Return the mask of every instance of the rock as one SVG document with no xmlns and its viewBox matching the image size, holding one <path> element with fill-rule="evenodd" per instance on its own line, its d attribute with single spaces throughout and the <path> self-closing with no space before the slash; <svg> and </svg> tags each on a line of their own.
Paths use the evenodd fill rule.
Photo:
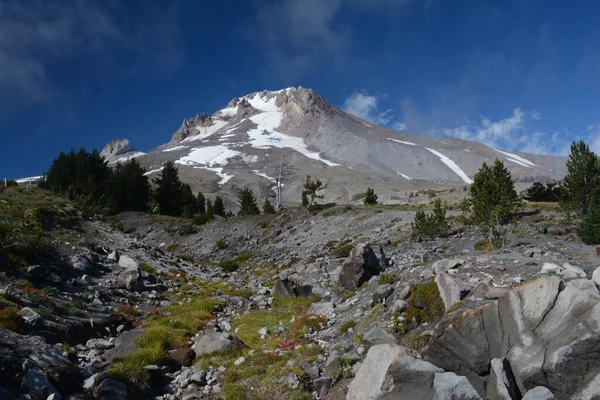
<svg viewBox="0 0 600 400">
<path fill-rule="evenodd" d="M 80 280 L 81 282 L 86 285 L 90 285 L 93 284 L 93 279 L 89 276 L 85 274 L 80 278 Z"/>
<path fill-rule="evenodd" d="M 42 368 L 47 369 L 53 367 L 67 367 L 71 365 L 70 361 L 58 350 L 54 348 L 45 348 L 34 351 L 28 357 L 38 366 Z"/>
<path fill-rule="evenodd" d="M 329 278 L 329 275 L 321 261 L 306 265 L 299 265 L 291 269 L 285 270 L 281 272 L 277 281 L 274 286 L 274 291 L 278 297 L 290 296 L 295 297 L 324 297 L 329 294 L 328 289 L 324 286 L 323 282 Z"/>
<path fill-rule="evenodd" d="M 411 293 L 411 289 L 410 285 L 407 285 L 403 287 L 403 289 L 399 292 L 398 297 L 402 300 L 406 300 L 410 297 Z"/>
<path fill-rule="evenodd" d="M 116 285 L 118 288 L 125 289 L 131 291 L 144 291 L 144 284 L 141 270 L 139 266 L 136 267 L 128 268 L 120 272 L 118 276 Z M 127 256 L 122 256 L 121 261 L 122 259 Z"/>
<path fill-rule="evenodd" d="M 592 281 L 598 286 L 600 286 L 600 267 L 599 267 L 595 269 L 592 275 Z"/>
<path fill-rule="evenodd" d="M 63 279 L 58 275 L 54 273 L 51 273 L 43 279 L 47 282 L 54 284 L 59 284 L 63 282 Z"/>
<path fill-rule="evenodd" d="M 374 276 L 378 275 L 385 270 L 385 266 L 381 266 L 372 248 L 366 244 L 362 243 L 355 246 L 352 250 L 343 265 L 339 277 L 339 283 L 341 288 L 348 290 L 355 290 L 365 282 L 369 281 Z"/>
<path fill-rule="evenodd" d="M 297 375 L 293 373 L 289 373 L 287 376 L 287 380 L 288 386 L 290 389 L 297 389 L 300 383 L 300 381 Z"/>
<path fill-rule="evenodd" d="M 226 333 L 218 332 L 209 332 L 200 338 L 200 340 L 196 342 L 196 349 L 195 347 L 196 356 L 198 357 L 219 352 L 227 352 L 245 347 L 245 345 L 236 337 Z"/>
<path fill-rule="evenodd" d="M 436 373 L 434 377 L 433 385 L 435 393 L 432 400 L 445 400 L 449 399 L 458 400 L 481 400 L 481 398 L 465 377 L 459 376 L 452 372 L 447 372 L 443 373 Z"/>
<path fill-rule="evenodd" d="M 115 249 L 107 256 L 108 260 L 116 262 L 119 262 L 119 253 L 117 249 Z"/>
<path fill-rule="evenodd" d="M 234 363 L 234 365 L 238 366 L 239 365 L 240 365 L 246 361 L 247 360 L 243 357 L 239 357 Z"/>
<path fill-rule="evenodd" d="M 199 385 L 206 385 L 207 381 L 207 374 L 203 371 L 199 371 L 195 373 L 190 377 L 190 381 Z"/>
<path fill-rule="evenodd" d="M 20 312 L 22 318 L 25 322 L 27 324 L 35 328 L 41 327 L 43 324 L 43 318 L 36 312 L 32 309 L 28 307 L 24 307 Z"/>
<path fill-rule="evenodd" d="M 541 273 L 544 274 L 558 273 L 560 271 L 560 267 L 558 265 L 551 263 L 544 263 L 543 267 L 542 265 Z"/>
<path fill-rule="evenodd" d="M 491 361 L 490 374 L 486 387 L 486 399 L 491 400 L 512 400 L 520 397 L 521 393 L 516 382 L 508 360 L 496 358 Z"/>
<path fill-rule="evenodd" d="M 464 260 L 456 259 L 444 259 L 435 262 L 431 268 L 432 272 L 437 275 L 437 274 L 447 272 L 452 269 L 456 269 L 464 264 Z"/>
<path fill-rule="evenodd" d="M 262 327 L 264 328 L 259 329 L 257 333 L 262 336 L 266 336 L 268 333 L 268 328 L 266 327 Z"/>
<path fill-rule="evenodd" d="M 46 373 L 50 380 L 54 385 L 58 392 L 67 397 L 76 393 L 81 392 L 83 377 L 81 371 L 76 367 L 72 365 L 60 367 L 53 367 L 46 369 Z"/>
<path fill-rule="evenodd" d="M 508 292 L 510 291 L 510 288 L 506 287 L 490 287 L 490 288 L 485 295 L 486 300 L 487 299 L 497 299 L 503 296 Z"/>
<path fill-rule="evenodd" d="M 412 350 L 393 344 L 375 345 L 370 348 L 364 361 L 355 377 L 350 384 L 346 398 L 348 400 L 374 400 L 390 391 L 396 382 L 402 382 L 401 390 L 406 390 L 407 395 L 413 395 L 412 384 L 421 385 L 429 380 L 430 386 L 424 389 L 431 393 L 434 373 L 444 371 L 430 364 L 411 357 L 407 354 L 415 354 Z M 427 397 L 418 395 L 411 398 L 425 398 Z"/>
<path fill-rule="evenodd" d="M 139 265 L 138 261 L 127 255 L 120 255 L 118 263 L 120 267 L 126 269 L 137 268 L 140 266 Z"/>
<path fill-rule="evenodd" d="M 21 386 L 21 392 L 25 393 L 29 393 L 36 399 L 46 399 L 50 395 L 57 392 L 55 388 L 44 373 L 39 367 L 36 366 L 31 368 L 25 373 Z"/>
<path fill-rule="evenodd" d="M 94 271 L 94 269 L 92 263 L 84 256 L 77 256 L 73 257 L 72 262 L 73 268 L 85 274 L 89 274 Z"/>
<path fill-rule="evenodd" d="M 27 270 L 27 276 L 29 280 L 33 280 L 34 281 L 43 279 L 51 273 L 51 269 L 49 267 L 40 265 L 32 265 L 34 266 L 29 266 Z"/>
<path fill-rule="evenodd" d="M 332 302 L 320 302 L 318 303 L 313 303 L 310 307 L 307 312 L 310 313 L 319 315 L 324 316 L 328 319 L 334 318 L 335 314 L 334 308 L 335 304 Z"/>
<path fill-rule="evenodd" d="M 550 390 L 542 386 L 538 386 L 526 392 L 522 399 L 523 400 L 554 400 L 555 397 Z"/>
<path fill-rule="evenodd" d="M 385 284 L 377 287 L 377 288 L 373 294 L 373 301 L 374 303 L 383 302 L 394 292 L 394 287 L 390 284 Z"/>
<path fill-rule="evenodd" d="M 370 346 L 374 346 L 377 345 L 395 343 L 395 337 L 384 330 L 377 327 L 372 328 L 363 335 L 363 341 Z"/>
<path fill-rule="evenodd" d="M 169 356 L 177 365 L 181 366 L 188 367 L 192 365 L 195 358 L 195 352 L 188 347 L 180 347 L 180 348 L 173 350 L 169 352 Z"/>
<path fill-rule="evenodd" d="M 392 312 L 397 313 L 401 313 L 406 310 L 407 306 L 408 308 L 408 303 L 404 300 L 396 300 L 393 305 L 392 308 Z"/>
<path fill-rule="evenodd" d="M 58 393 L 54 393 L 50 395 L 49 395 L 46 400 L 62 400 L 62 398 L 60 394 Z"/>
<path fill-rule="evenodd" d="M 124 357 L 134 351 L 135 343 L 136 339 L 144 332 L 143 328 L 139 327 L 132 330 L 125 332 L 118 337 L 114 342 L 115 346 L 113 349 L 107 351 L 103 356 L 108 362 L 112 362 L 116 360 Z"/>
<path fill-rule="evenodd" d="M 127 386 L 119 382 L 109 378 L 107 378 L 102 380 L 98 386 L 93 390 L 93 395 L 97 398 L 103 399 L 118 400 L 128 400 L 127 390 Z"/>
<path fill-rule="evenodd" d="M 434 278 L 435 276 L 433 272 L 429 269 L 425 269 L 420 273 L 419 277 L 422 279 L 426 280 L 430 280 Z"/>
<path fill-rule="evenodd" d="M 107 350 L 111 349 L 115 347 L 115 344 L 107 340 L 101 339 L 91 339 L 87 341 L 86 346 L 87 348 L 95 350 Z"/>
<path fill-rule="evenodd" d="M 317 393 L 320 398 L 324 398 L 327 394 L 331 386 L 332 381 L 331 378 L 327 377 L 322 377 L 313 381 L 313 385 L 314 389 Z"/>
<path fill-rule="evenodd" d="M 446 311 L 455 304 L 460 301 L 461 297 L 461 290 L 457 282 L 447 273 L 443 272 L 444 273 L 438 273 L 435 277 L 435 281 L 446 309 Z"/>
</svg>

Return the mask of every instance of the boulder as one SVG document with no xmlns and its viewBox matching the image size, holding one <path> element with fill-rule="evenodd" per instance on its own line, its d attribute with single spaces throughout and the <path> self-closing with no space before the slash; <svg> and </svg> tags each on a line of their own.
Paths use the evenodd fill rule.
<svg viewBox="0 0 600 400">
<path fill-rule="evenodd" d="M 91 262 L 84 256 L 75 256 L 72 260 L 72 264 L 73 268 L 80 272 L 84 274 L 89 274 L 93 272 L 94 268 Z"/>
<path fill-rule="evenodd" d="M 120 400 L 128 400 L 128 395 L 127 386 L 122 383 L 109 378 L 106 378 L 101 381 L 99 385 L 94 388 L 93 393 L 94 397 L 101 399 Z"/>
<path fill-rule="evenodd" d="M 274 286 L 275 294 L 279 297 L 291 296 L 292 297 L 323 297 L 329 294 L 329 291 L 322 282 L 327 281 L 329 276 L 321 259 L 321 261 L 306 265 L 299 265 L 291 269 L 285 270 L 281 272 L 277 281 Z"/>
<path fill-rule="evenodd" d="M 508 360 L 496 358 L 491 361 L 490 374 L 486 387 L 486 400 L 511 400 L 520 398 L 521 394 L 511 369 Z"/>
<path fill-rule="evenodd" d="M 115 347 L 114 343 L 107 340 L 101 339 L 91 339 L 87 341 L 86 346 L 87 348 L 95 350 L 107 350 L 111 349 Z"/>
<path fill-rule="evenodd" d="M 449 270 L 458 268 L 464 264 L 464 260 L 456 259 L 444 259 L 435 262 L 431 268 L 432 272 L 437 275 L 437 274 L 449 271 Z"/>
<path fill-rule="evenodd" d="M 115 249 L 107 256 L 108 260 L 116 262 L 119 262 L 119 253 L 117 249 Z"/>
<path fill-rule="evenodd" d="M 119 258 L 118 262 L 119 266 L 125 269 L 127 269 L 139 267 L 139 265 L 138 261 L 127 255 L 121 255 Z"/>
<path fill-rule="evenodd" d="M 435 279 L 440 295 L 444 303 L 446 311 L 455 304 L 460 301 L 461 297 L 461 290 L 458 284 L 448 273 L 444 272 L 436 273 Z"/>
<path fill-rule="evenodd" d="M 325 317 L 329 320 L 335 316 L 335 304 L 332 302 L 320 302 L 318 303 L 313 303 L 310 307 L 307 312 L 310 313 L 320 315 Z"/>
<path fill-rule="evenodd" d="M 598 286 L 600 286 L 600 267 L 599 267 L 595 269 L 592 275 L 592 281 Z"/>
<path fill-rule="evenodd" d="M 373 294 L 373 302 L 375 303 L 384 302 L 394 291 L 394 287 L 390 284 L 385 284 L 378 286 L 374 293 Z"/>
<path fill-rule="evenodd" d="M 44 319 L 37 312 L 32 309 L 28 307 L 24 307 L 20 312 L 22 318 L 25 322 L 27 324 L 32 327 L 37 328 L 43 326 Z"/>
<path fill-rule="evenodd" d="M 452 372 L 446 372 L 442 373 L 436 373 L 434 377 L 433 384 L 434 393 L 433 400 L 445 400 L 449 399 L 456 400 L 481 400 L 481 398 L 465 377 L 459 376 Z"/>
<path fill-rule="evenodd" d="M 352 250 L 343 265 L 339 277 L 339 283 L 341 288 L 348 290 L 355 290 L 365 282 L 370 280 L 374 276 L 378 275 L 385 270 L 385 267 L 380 265 L 379 261 L 372 248 L 366 244 L 357 244 Z"/>
<path fill-rule="evenodd" d="M 349 385 L 346 400 L 374 400 L 391 391 L 393 386 L 390 381 L 396 382 L 396 378 L 407 384 L 402 386 L 403 390 L 411 384 L 427 382 L 432 383 L 434 374 L 443 370 L 423 361 L 414 358 L 409 355 L 415 353 L 411 350 L 394 344 L 384 344 L 371 347 L 357 374 Z M 414 396 L 411 398 L 426 398 L 422 396 Z M 430 387 L 423 389 L 431 391 Z M 400 399 L 405 397 L 392 397 Z"/>
<path fill-rule="evenodd" d="M 196 343 L 195 351 L 197 357 L 210 354 L 223 352 L 227 352 L 243 348 L 246 346 L 238 338 L 227 333 L 219 332 L 209 332 L 200 338 Z"/>
<path fill-rule="evenodd" d="M 139 266 L 135 267 L 128 268 L 120 272 L 118 276 L 116 285 L 118 288 L 125 289 L 131 291 L 140 291 L 144 290 L 144 284 L 142 276 L 142 272 Z M 124 256 L 120 258 L 123 259 Z"/>
<path fill-rule="evenodd" d="M 50 395 L 57 392 L 55 388 L 41 369 L 41 368 L 34 366 L 25 373 L 21 386 L 21 393 L 28 393 L 36 400 L 46 399 Z"/>
<path fill-rule="evenodd" d="M 391 344 L 395 342 L 395 337 L 381 328 L 375 327 L 367 331 L 363 336 L 363 340 L 367 345 L 372 346 L 384 344 Z"/>
<path fill-rule="evenodd" d="M 526 392 L 522 399 L 523 400 L 554 400 L 555 397 L 550 390 L 542 386 L 538 386 Z"/>
<path fill-rule="evenodd" d="M 70 361 L 58 350 L 54 348 L 45 348 L 34 351 L 28 356 L 37 365 L 42 368 L 46 369 L 54 367 L 67 367 L 71 365 Z"/>
</svg>

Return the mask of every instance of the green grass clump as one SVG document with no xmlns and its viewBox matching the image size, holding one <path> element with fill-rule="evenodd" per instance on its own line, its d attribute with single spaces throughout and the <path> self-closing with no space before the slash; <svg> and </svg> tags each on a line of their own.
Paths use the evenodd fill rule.
<svg viewBox="0 0 600 400">
<path fill-rule="evenodd" d="M 117 312 L 121 313 L 122 314 L 128 315 L 132 317 L 136 317 L 141 315 L 141 312 L 134 307 L 129 305 L 121 305 L 117 307 Z"/>
<path fill-rule="evenodd" d="M 157 270 L 149 264 L 145 262 L 141 261 L 139 263 L 141 269 L 151 275 L 157 275 Z"/>
<path fill-rule="evenodd" d="M 231 260 L 227 259 L 225 260 L 221 260 L 219 264 L 219 267 L 223 269 L 224 271 L 229 273 L 237 271 L 240 267 L 238 262 L 234 260 Z"/>
<path fill-rule="evenodd" d="M 0 327 L 19 333 L 23 333 L 23 322 L 19 313 L 16 308 L 6 307 L 0 309 Z"/>
<path fill-rule="evenodd" d="M 175 252 L 181 248 L 182 247 L 181 245 L 177 243 L 174 243 L 167 246 L 167 251 L 170 252 Z"/>
<path fill-rule="evenodd" d="M 245 262 L 252 258 L 254 255 L 254 253 L 250 251 L 245 251 L 235 258 L 234 259 L 235 262 L 241 263 Z"/>
<path fill-rule="evenodd" d="M 334 256 L 337 258 L 347 258 L 354 247 L 349 239 L 342 242 L 335 248 L 334 252 Z"/>
<path fill-rule="evenodd" d="M 414 317 L 418 323 L 435 321 L 443 316 L 445 312 L 445 307 L 437 286 L 434 280 L 433 281 L 415 288 L 408 300 L 408 306 L 405 315 L 406 320 L 411 321 Z"/>
<path fill-rule="evenodd" d="M 416 350 L 420 350 L 427 346 L 429 342 L 430 337 L 426 335 L 407 334 L 400 337 L 400 343 L 406 347 Z"/>
<path fill-rule="evenodd" d="M 354 373 L 352 367 L 353 364 L 360 360 L 356 358 L 344 357 L 340 357 L 338 360 L 338 365 L 336 369 L 332 372 L 330 377 L 334 380 L 343 379 L 350 379 L 354 377 Z"/>
<path fill-rule="evenodd" d="M 224 249 L 228 247 L 229 246 L 229 242 L 225 239 L 227 238 L 221 238 L 223 239 L 219 239 L 216 243 L 217 248 L 220 249 Z"/>
<path fill-rule="evenodd" d="M 190 303 L 176 304 L 165 308 L 162 312 L 148 317 L 144 323 L 145 330 L 135 341 L 136 349 L 113 365 L 109 371 L 113 377 L 129 385 L 139 386 L 141 384 L 148 384 L 148 373 L 143 368 L 148 365 L 160 365 L 167 356 L 168 350 L 187 345 L 189 337 L 205 326 L 207 322 L 213 318 L 212 312 L 219 303 L 215 299 L 197 298 Z"/>
<path fill-rule="evenodd" d="M 378 280 L 378 284 L 381 285 L 394 283 L 397 278 L 397 275 L 395 274 L 387 274 L 383 273 L 385 274 L 380 274 Z"/>
<path fill-rule="evenodd" d="M 356 324 L 357 323 L 353 320 L 350 320 L 345 323 L 341 325 L 339 331 L 339 335 L 341 336 L 346 333 L 349 329 L 354 327 Z"/>
</svg>

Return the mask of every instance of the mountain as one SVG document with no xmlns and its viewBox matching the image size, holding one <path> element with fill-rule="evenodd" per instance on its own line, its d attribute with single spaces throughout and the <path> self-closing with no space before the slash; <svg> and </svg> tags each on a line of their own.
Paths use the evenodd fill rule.
<svg viewBox="0 0 600 400">
<path fill-rule="evenodd" d="M 138 157 L 145 154 L 145 153 L 136 150 L 130 143 L 128 139 L 115 139 L 106 144 L 100 155 L 104 157 L 109 163 L 109 164 L 126 161 L 132 158 Z"/>
<path fill-rule="evenodd" d="M 209 193 L 221 193 L 227 198 L 233 198 L 240 188 L 247 185 L 254 190 L 258 198 L 274 196 L 272 188 L 281 160 L 285 160 L 291 173 L 283 190 L 283 200 L 298 202 L 301 188 L 307 174 L 329 183 L 325 201 L 348 201 L 366 190 L 367 186 L 374 187 L 382 201 L 401 201 L 410 191 L 439 186 L 461 186 L 471 183 L 474 175 L 483 162 L 492 163 L 497 157 L 503 160 L 517 182 L 554 181 L 563 177 L 566 171 L 565 157 L 547 156 L 501 151 L 476 142 L 450 138 L 438 139 L 409 135 L 384 128 L 346 113 L 330 104 L 313 90 L 299 87 L 273 91 L 257 92 L 233 99 L 226 107 L 212 114 L 202 113 L 184 120 L 169 142 L 145 154 L 137 154 L 127 141 L 114 141 L 105 148 L 112 162 L 135 155 L 140 163 L 149 170 L 148 175 L 153 176 L 160 171 L 165 162 L 172 161 L 178 166 L 182 180 L 190 184 L 194 190 Z"/>
</svg>

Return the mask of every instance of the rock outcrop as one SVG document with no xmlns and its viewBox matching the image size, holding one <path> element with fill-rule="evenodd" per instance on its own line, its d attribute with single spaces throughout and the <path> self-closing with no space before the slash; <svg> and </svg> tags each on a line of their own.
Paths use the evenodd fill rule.
<svg viewBox="0 0 600 400">
<path fill-rule="evenodd" d="M 354 290 L 359 287 L 365 282 L 369 281 L 373 277 L 385 271 L 385 266 L 380 265 L 380 263 L 372 248 L 367 244 L 361 243 L 354 247 L 344 263 L 339 276 L 339 281 L 340 287 L 349 290 Z"/>
</svg>

